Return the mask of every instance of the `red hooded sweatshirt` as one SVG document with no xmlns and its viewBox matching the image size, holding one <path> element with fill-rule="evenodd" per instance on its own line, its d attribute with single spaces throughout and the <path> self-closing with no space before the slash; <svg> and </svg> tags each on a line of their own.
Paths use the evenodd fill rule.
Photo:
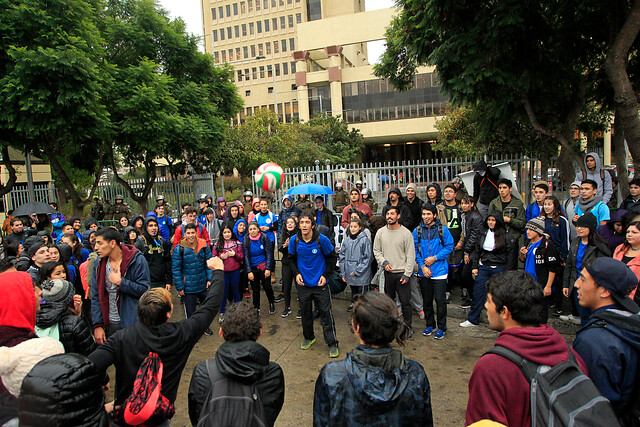
<svg viewBox="0 0 640 427">
<path fill-rule="evenodd" d="M 530 397 L 530 385 L 518 366 L 499 355 L 489 354 L 481 357 L 475 366 L 469 382 L 469 397 L 466 414 L 466 426 L 486 418 L 511 427 L 531 426 Z M 548 324 L 537 327 L 513 328 L 501 331 L 494 345 L 501 345 L 538 364 L 553 366 L 568 359 L 569 346 L 560 334 Z M 583 373 L 588 374 L 587 368 L 580 356 L 574 352 Z"/>
</svg>

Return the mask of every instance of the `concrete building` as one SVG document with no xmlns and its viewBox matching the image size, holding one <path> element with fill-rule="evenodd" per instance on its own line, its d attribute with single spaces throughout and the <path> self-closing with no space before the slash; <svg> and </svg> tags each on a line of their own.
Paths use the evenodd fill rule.
<svg viewBox="0 0 640 427">
<path fill-rule="evenodd" d="M 441 114 L 448 99 L 440 93 L 436 76 L 430 68 L 420 68 L 413 88 L 404 92 L 396 91 L 388 82 L 373 75 L 373 67 L 367 59 L 367 42 L 383 40 L 385 28 L 391 21 L 395 9 L 386 9 L 364 12 L 364 0 L 337 1 L 333 0 L 202 0 L 206 51 L 212 53 L 216 62 L 227 62 L 235 68 L 234 79 L 245 107 L 236 119 L 240 123 L 260 108 L 268 108 L 278 113 L 287 122 L 296 117 L 305 122 L 321 112 L 340 116 L 364 133 L 366 148 L 362 161 L 380 161 L 412 159 L 427 159 L 435 156 L 429 145 L 436 138 L 435 117 Z"/>
</svg>

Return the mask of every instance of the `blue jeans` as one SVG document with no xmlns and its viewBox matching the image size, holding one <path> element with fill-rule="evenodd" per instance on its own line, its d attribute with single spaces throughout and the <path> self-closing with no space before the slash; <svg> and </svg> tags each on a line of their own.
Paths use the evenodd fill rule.
<svg viewBox="0 0 640 427">
<path fill-rule="evenodd" d="M 220 313 L 225 313 L 226 309 L 227 300 L 233 298 L 233 302 L 236 303 L 240 301 L 241 299 L 239 287 L 240 277 L 240 270 L 236 270 L 232 271 L 224 271 L 224 284 L 225 282 L 224 295 L 221 304 Z"/>
<path fill-rule="evenodd" d="M 592 313 L 591 309 L 584 307 L 579 304 L 579 301 L 576 288 L 572 288 L 572 298 L 574 299 L 576 306 L 581 322 L 580 326 L 582 327 L 586 326 L 590 318 L 591 313 Z"/>
<path fill-rule="evenodd" d="M 468 321 L 478 326 L 480 320 L 480 316 L 487 296 L 486 283 L 491 277 L 505 271 L 506 267 L 503 265 L 495 267 L 490 267 L 482 265 L 479 265 L 478 270 L 478 274 L 475 279 L 473 290 L 471 309 L 468 315 Z"/>
</svg>

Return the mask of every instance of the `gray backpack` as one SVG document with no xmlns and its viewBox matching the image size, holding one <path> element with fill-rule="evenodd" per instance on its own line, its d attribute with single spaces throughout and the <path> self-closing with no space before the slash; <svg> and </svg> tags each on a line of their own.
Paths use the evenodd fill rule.
<svg viewBox="0 0 640 427">
<path fill-rule="evenodd" d="M 265 411 L 257 389 L 256 384 L 244 384 L 234 381 L 220 373 L 213 358 L 205 361 L 211 384 L 211 389 L 201 410 L 197 426 L 202 427 L 262 427 L 267 425 Z"/>
<path fill-rule="evenodd" d="M 531 427 L 544 426 L 564 426 L 617 427 L 619 423 L 609 401 L 603 397 L 590 379 L 580 369 L 573 351 L 569 347 L 569 360 L 559 363 L 553 367 L 537 364 L 504 347 L 497 345 L 484 354 L 496 354 L 506 358 L 517 365 L 530 383 Z"/>
</svg>

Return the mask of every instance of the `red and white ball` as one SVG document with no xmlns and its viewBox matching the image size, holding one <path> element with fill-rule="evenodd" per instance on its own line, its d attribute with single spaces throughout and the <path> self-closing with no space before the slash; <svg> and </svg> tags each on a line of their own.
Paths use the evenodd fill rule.
<svg viewBox="0 0 640 427">
<path fill-rule="evenodd" d="M 284 174 L 283 169 L 278 165 L 271 162 L 267 162 L 258 167 L 255 173 L 254 178 L 256 183 L 263 191 L 274 192 L 278 190 L 282 185 Z"/>
</svg>

